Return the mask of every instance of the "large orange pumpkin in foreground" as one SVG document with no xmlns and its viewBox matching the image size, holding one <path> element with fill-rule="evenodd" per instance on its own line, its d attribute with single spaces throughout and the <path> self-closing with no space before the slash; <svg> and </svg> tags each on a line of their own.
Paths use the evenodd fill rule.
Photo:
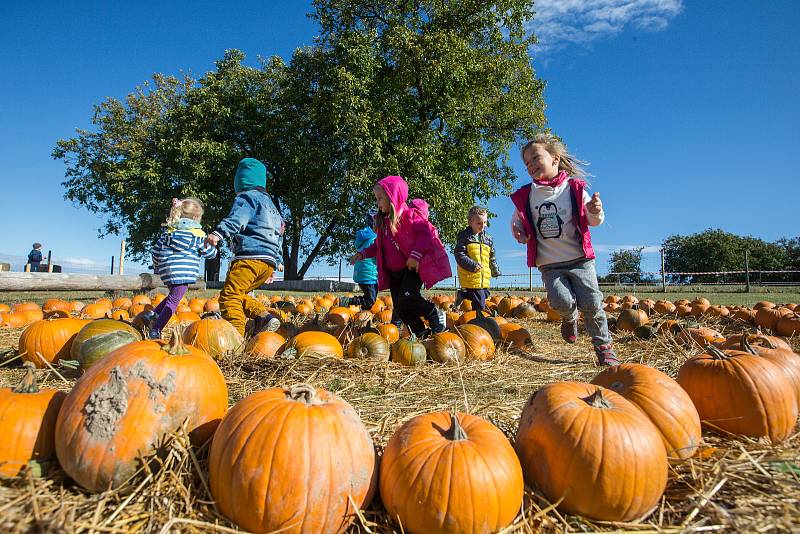
<svg viewBox="0 0 800 534">
<path fill-rule="evenodd" d="M 678 383 L 662 372 L 646 365 L 634 363 L 624 363 L 617 366 L 607 368 L 595 377 L 592 383 L 611 389 L 636 405 L 653 422 L 660 432 L 665 445 L 668 457 L 672 459 L 687 459 L 694 455 L 701 440 L 701 425 L 699 416 L 691 399 Z"/>
<path fill-rule="evenodd" d="M 425 534 L 484 533 L 496 532 L 511 524 L 519 511 L 523 495 L 523 478 L 519 460 L 505 435 L 495 426 L 479 417 L 461 413 L 434 412 L 414 417 L 397 430 L 386 446 L 381 462 L 380 487 L 381 498 L 390 516 L 399 522 L 405 532 Z"/>
<path fill-rule="evenodd" d="M 703 424 L 726 432 L 757 437 L 767 436 L 774 444 L 791 436 L 798 414 L 797 398 L 792 383 L 779 367 L 763 357 L 736 350 L 721 350 L 709 344 L 704 353 L 687 360 L 678 371 L 677 381 L 690 396 L 697 409 Z"/>
<path fill-rule="evenodd" d="M 97 362 L 79 379 L 65 400 L 56 425 L 56 453 L 64 471 L 80 485 L 90 491 L 96 492 L 119 486 L 138 470 L 140 457 L 153 453 L 163 437 L 179 428 L 187 418 L 189 435 L 193 443 L 200 445 L 210 437 L 227 409 L 227 387 L 221 371 L 208 355 L 195 347 L 184 345 L 179 336 L 174 336 L 169 345 L 158 341 L 139 341 L 123 346 Z"/>
<path fill-rule="evenodd" d="M 209 453 L 209 485 L 217 506 L 224 515 L 244 529 L 257 533 L 279 531 L 283 533 L 322 534 L 344 532 L 355 517 L 354 505 L 362 509 L 370 503 L 377 485 L 377 460 L 372 439 L 352 406 L 331 392 L 302 384 L 287 389 L 275 388 L 255 393 L 238 402 L 225 417 L 216 432 Z"/>
<path fill-rule="evenodd" d="M 18 476 L 26 466 L 34 470 L 55 459 L 55 448 L 54 439 L 56 419 L 66 393 L 52 389 L 39 389 L 34 376 L 34 365 L 26 362 L 27 371 L 19 385 L 14 388 L 0 388 L 0 428 L 5 436 L 0 441 L 0 476 Z"/>
<path fill-rule="evenodd" d="M 615 392 L 595 385 L 575 382 L 560 382 L 546 385 L 533 394 L 523 409 L 515 444 L 527 483 L 537 486 L 551 503 L 560 502 L 558 508 L 566 512 L 606 521 L 629 521 L 643 516 L 656 507 L 666 486 L 668 466 L 664 445 L 657 429 L 637 407 Z"/>
</svg>

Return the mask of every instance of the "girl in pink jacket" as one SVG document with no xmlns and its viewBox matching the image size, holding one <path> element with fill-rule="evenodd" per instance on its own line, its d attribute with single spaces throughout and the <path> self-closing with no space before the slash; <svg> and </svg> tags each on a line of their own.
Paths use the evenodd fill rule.
<svg viewBox="0 0 800 534">
<path fill-rule="evenodd" d="M 373 244 L 350 258 L 351 263 L 366 258 L 376 257 L 378 272 L 378 291 L 389 289 L 397 315 L 417 337 L 425 337 L 446 330 L 445 313 L 420 294 L 422 286 L 430 288 L 440 281 L 452 276 L 449 259 L 436 229 L 428 220 L 428 204 L 420 199 L 408 201 L 408 184 L 401 176 L 388 176 L 378 182 L 373 189 L 378 209 L 374 219 L 377 238 Z M 429 328 L 425 328 L 422 318 L 428 319 Z"/>
<path fill-rule="evenodd" d="M 510 196 L 516 208 L 512 220 L 512 232 L 518 242 L 526 244 L 528 265 L 540 269 L 550 305 L 562 316 L 561 335 L 569 343 L 576 342 L 578 331 L 578 310 L 582 311 L 586 330 L 591 336 L 599 365 L 618 365 L 619 361 L 613 349 L 595 269 L 595 256 L 588 227 L 603 223 L 604 213 L 598 192 L 590 197 L 585 189 L 587 183 L 580 179 L 585 175 L 580 162 L 570 154 L 562 142 L 550 134 L 539 134 L 522 148 L 522 156 L 532 183 L 524 186 Z"/>
</svg>

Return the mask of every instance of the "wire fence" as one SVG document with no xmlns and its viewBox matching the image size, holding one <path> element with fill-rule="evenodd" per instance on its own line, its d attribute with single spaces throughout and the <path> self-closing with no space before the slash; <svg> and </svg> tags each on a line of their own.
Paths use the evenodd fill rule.
<svg viewBox="0 0 800 534">
<path fill-rule="evenodd" d="M 732 291 L 747 290 L 752 286 L 765 287 L 787 287 L 800 286 L 800 270 L 749 270 L 747 255 L 742 259 L 744 268 L 736 270 L 692 272 L 671 272 L 665 270 L 661 251 L 652 249 L 643 253 L 639 271 L 609 272 L 607 266 L 598 260 L 597 267 L 600 287 L 627 288 L 654 291 L 676 291 L 690 287 L 707 287 L 714 286 Z M 51 259 L 55 272 L 86 274 L 119 274 L 118 257 L 109 257 L 109 262 L 100 262 L 88 259 L 64 257 L 60 258 L 54 255 Z M 534 291 L 543 289 L 542 275 L 537 268 L 510 274 L 503 274 L 491 280 L 493 290 L 525 290 Z M 315 263 L 305 274 L 304 280 L 331 280 L 352 283 L 352 266 L 343 261 L 338 264 Z M 26 257 L 0 253 L 0 270 L 24 271 L 27 261 Z M 127 261 L 124 267 L 125 274 L 136 274 L 150 271 L 151 266 Z M 437 283 L 435 288 L 439 290 L 457 289 L 459 285 L 457 275 Z M 219 280 L 224 280 L 229 266 L 229 260 L 223 259 L 220 263 Z M 47 255 L 41 267 L 39 271 L 48 271 Z M 275 272 L 274 281 L 283 280 L 283 273 Z M 500 257 L 500 269 L 504 268 Z"/>
</svg>

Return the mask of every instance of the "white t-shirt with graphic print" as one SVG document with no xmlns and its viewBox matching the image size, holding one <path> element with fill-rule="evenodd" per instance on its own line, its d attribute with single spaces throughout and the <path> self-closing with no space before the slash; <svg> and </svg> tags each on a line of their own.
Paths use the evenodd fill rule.
<svg viewBox="0 0 800 534">
<path fill-rule="evenodd" d="M 543 186 L 533 183 L 529 197 L 531 212 L 533 218 L 532 225 L 537 239 L 536 248 L 536 266 L 540 267 L 545 265 L 579 259 L 584 257 L 584 253 L 580 233 L 577 226 L 577 214 L 573 214 L 573 209 L 569 181 L 566 180 L 556 187 Z M 602 223 L 604 216 L 602 210 L 598 215 L 587 211 L 589 225 L 595 226 Z M 590 195 L 584 189 L 582 202 L 585 204 L 590 201 Z"/>
</svg>

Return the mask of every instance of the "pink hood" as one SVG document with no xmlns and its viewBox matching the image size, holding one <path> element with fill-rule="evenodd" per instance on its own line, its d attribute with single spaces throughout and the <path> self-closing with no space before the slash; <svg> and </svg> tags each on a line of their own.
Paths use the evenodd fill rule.
<svg viewBox="0 0 800 534">
<path fill-rule="evenodd" d="M 421 199 L 414 199 L 408 203 L 408 183 L 400 176 L 388 176 L 377 182 L 386 193 L 393 205 L 398 218 L 397 232 L 393 235 L 386 225 L 379 232 L 375 243 L 364 251 L 367 257 L 377 257 L 379 290 L 389 289 L 389 277 L 382 254 L 382 241 L 389 238 L 406 258 L 411 257 L 419 260 L 419 274 L 425 286 L 429 288 L 452 275 L 446 251 L 438 236 L 438 230 L 428 221 L 429 209 L 427 202 Z"/>
</svg>

